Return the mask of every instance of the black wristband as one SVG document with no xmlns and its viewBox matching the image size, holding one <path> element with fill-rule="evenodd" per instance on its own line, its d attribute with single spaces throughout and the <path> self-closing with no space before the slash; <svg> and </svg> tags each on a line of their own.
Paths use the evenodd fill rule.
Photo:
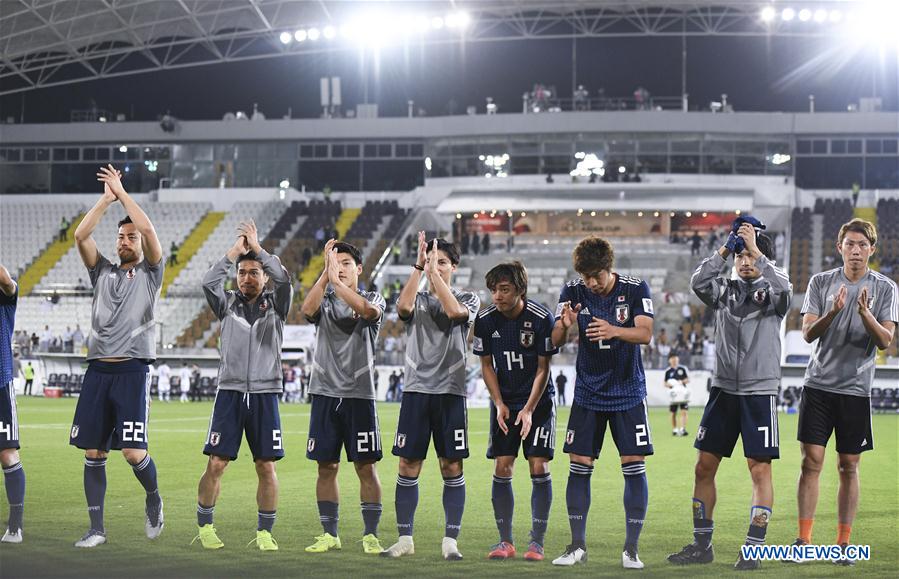
<svg viewBox="0 0 899 579">
<path fill-rule="evenodd" d="M 418 270 L 420 271 L 424 271 L 424 267 L 417 264 L 417 263 L 412 265 L 413 268 Z"/>
</svg>

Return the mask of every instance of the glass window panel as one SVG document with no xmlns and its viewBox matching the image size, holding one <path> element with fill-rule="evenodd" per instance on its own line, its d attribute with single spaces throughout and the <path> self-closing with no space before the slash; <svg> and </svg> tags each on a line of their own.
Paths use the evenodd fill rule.
<svg viewBox="0 0 899 579">
<path fill-rule="evenodd" d="M 392 144 L 378 144 L 378 157 L 384 158 L 388 158 L 392 156 Z"/>
<path fill-rule="evenodd" d="M 670 168 L 672 173 L 698 173 L 700 168 L 700 159 L 699 155 L 672 155 L 670 159 Z"/>
<path fill-rule="evenodd" d="M 831 141 L 831 154 L 845 154 L 847 151 L 847 144 L 846 140 L 840 139 L 835 139 Z"/>
<path fill-rule="evenodd" d="M 735 153 L 738 154 L 748 155 L 752 154 L 761 157 L 765 156 L 766 147 L 764 142 L 753 142 L 749 141 L 741 142 L 735 142 Z"/>
<path fill-rule="evenodd" d="M 866 152 L 869 154 L 880 154 L 882 151 L 882 143 L 881 139 L 868 139 L 866 142 Z"/>
<path fill-rule="evenodd" d="M 737 156 L 735 159 L 735 167 L 736 173 L 743 174 L 764 174 L 766 162 L 764 156 Z"/>
</svg>

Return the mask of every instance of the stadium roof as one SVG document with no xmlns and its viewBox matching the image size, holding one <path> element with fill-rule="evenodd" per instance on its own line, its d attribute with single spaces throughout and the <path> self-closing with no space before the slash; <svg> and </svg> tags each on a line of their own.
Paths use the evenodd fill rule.
<svg viewBox="0 0 899 579">
<path fill-rule="evenodd" d="M 783 35 L 818 36 L 828 34 L 835 12 L 852 6 L 853 2 L 828 2 L 822 26 L 803 26 L 792 18 L 762 18 L 761 11 L 771 3 L 758 0 L 685 1 L 637 0 L 451 0 L 400 2 L 366 2 L 262 0 L 3 0 L 0 15 L 0 95 L 103 78 L 244 60 L 352 49 L 362 41 L 371 44 L 397 42 L 449 43 L 606 36 L 676 36 L 687 35 L 750 36 Z M 817 21 L 823 2 L 790 1 L 798 14 L 802 8 Z"/>
</svg>

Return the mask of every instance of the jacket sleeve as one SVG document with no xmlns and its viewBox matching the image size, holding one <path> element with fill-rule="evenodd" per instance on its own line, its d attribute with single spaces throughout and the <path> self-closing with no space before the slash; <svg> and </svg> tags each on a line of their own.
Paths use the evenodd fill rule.
<svg viewBox="0 0 899 579">
<path fill-rule="evenodd" d="M 760 271 L 762 276 L 770 284 L 770 300 L 778 315 L 782 317 L 786 315 L 790 307 L 792 301 L 793 291 L 792 285 L 786 272 L 782 269 L 775 266 L 773 262 L 763 255 L 756 260 L 755 265 Z"/>
<path fill-rule="evenodd" d="M 721 270 L 724 266 L 726 262 L 717 251 L 715 253 L 701 262 L 694 272 L 691 278 L 691 287 L 696 296 L 704 303 L 710 307 L 717 308 L 721 298 L 727 290 L 727 280 L 719 276 Z"/>
<path fill-rule="evenodd" d="M 282 319 L 286 320 L 291 305 L 293 293 L 293 289 L 290 278 L 286 269 L 281 263 L 279 258 L 269 253 L 263 249 L 258 255 L 264 271 L 274 283 L 274 307 Z"/>
<path fill-rule="evenodd" d="M 203 279 L 203 289 L 208 304 L 219 320 L 223 319 L 226 313 L 227 303 L 227 295 L 224 289 L 224 284 L 232 263 L 227 257 L 223 257 L 207 271 Z"/>
</svg>

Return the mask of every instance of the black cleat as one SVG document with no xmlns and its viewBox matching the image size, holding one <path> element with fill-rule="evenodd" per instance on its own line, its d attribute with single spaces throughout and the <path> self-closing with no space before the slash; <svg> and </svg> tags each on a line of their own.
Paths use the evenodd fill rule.
<svg viewBox="0 0 899 579">
<path fill-rule="evenodd" d="M 843 553 L 843 558 L 833 560 L 833 563 L 836 565 L 851 567 L 851 566 L 855 566 L 855 561 L 845 557 L 845 553 L 847 544 L 843 543 L 845 544 L 841 544 L 841 549 Z"/>
<path fill-rule="evenodd" d="M 744 558 L 741 552 L 737 561 L 734 566 L 734 570 L 742 571 L 757 570 L 761 568 L 761 562 L 758 560 L 749 560 Z"/>
<path fill-rule="evenodd" d="M 798 547 L 803 546 L 809 544 L 801 538 L 797 538 L 791 545 L 791 547 Z M 797 559 L 790 558 L 788 559 L 784 559 L 783 562 L 790 563 L 801 563 L 805 560 Z"/>
<path fill-rule="evenodd" d="M 712 545 L 704 549 L 695 542 L 684 547 L 680 552 L 669 555 L 667 559 L 670 563 L 678 565 L 703 564 L 711 563 L 714 559 L 714 554 Z"/>
</svg>

